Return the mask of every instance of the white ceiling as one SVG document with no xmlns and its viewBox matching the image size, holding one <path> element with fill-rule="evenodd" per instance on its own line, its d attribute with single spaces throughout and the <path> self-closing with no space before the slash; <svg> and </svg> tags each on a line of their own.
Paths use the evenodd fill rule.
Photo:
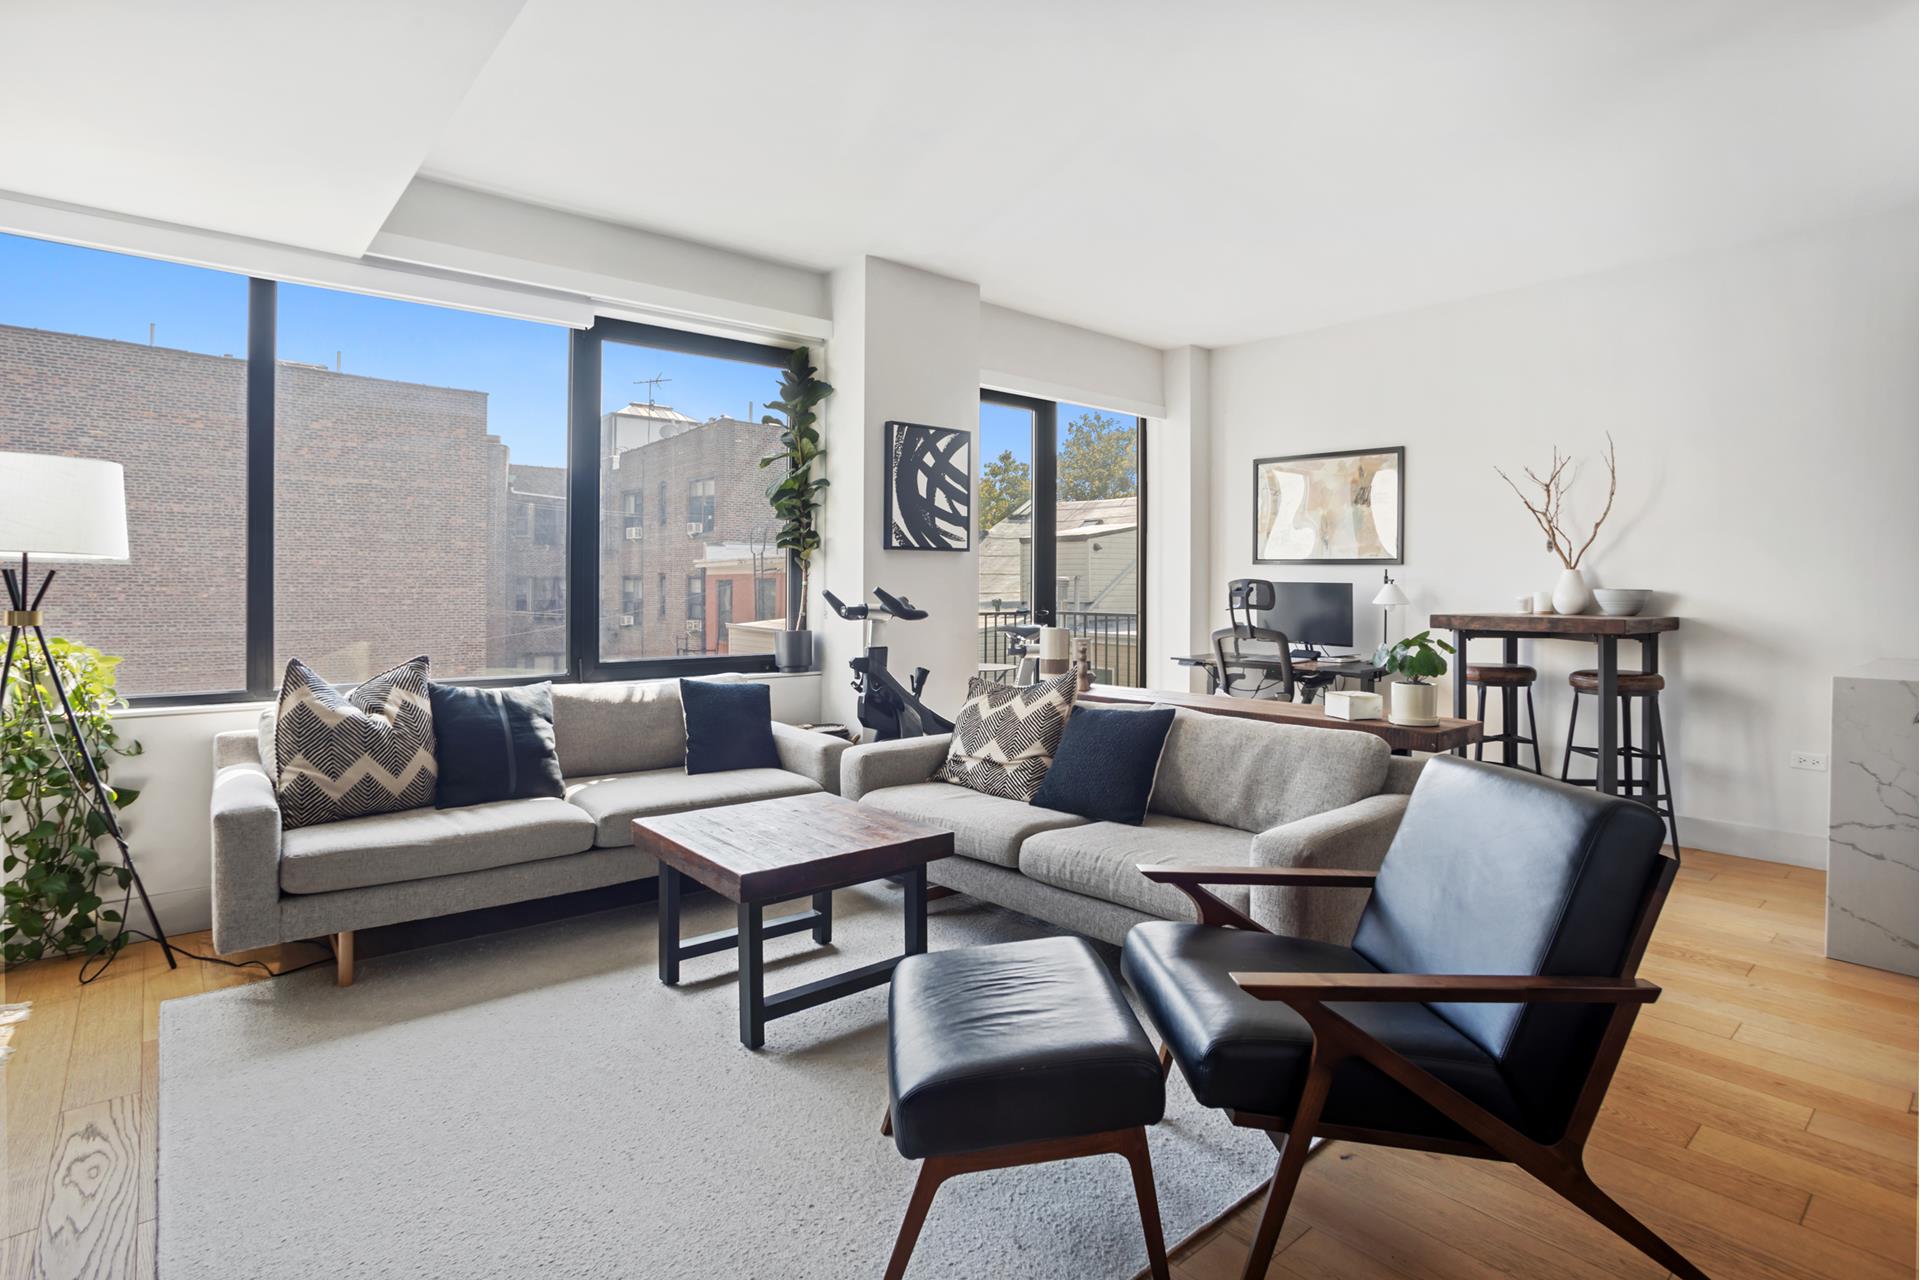
<svg viewBox="0 0 1920 1280">
<path fill-rule="evenodd" d="M 840 0 L 643 4 L 627 0 L 341 0 L 326 7 L 250 0 L 169 5 L 132 0 L 0 1 L 0 188 L 345 253 L 362 253 L 413 173 L 824 271 L 871 253 L 980 283 L 985 300 L 1161 346 L 1240 342 L 1725 244 L 1915 199 L 1915 7 L 1911 0 L 1249 0 L 1171 5 L 1158 0 Z"/>
<path fill-rule="evenodd" d="M 522 0 L 203 0 L 0 0 L 0 190 L 351 256 L 360 255 L 417 171 L 420 162 L 522 6 Z"/>
</svg>

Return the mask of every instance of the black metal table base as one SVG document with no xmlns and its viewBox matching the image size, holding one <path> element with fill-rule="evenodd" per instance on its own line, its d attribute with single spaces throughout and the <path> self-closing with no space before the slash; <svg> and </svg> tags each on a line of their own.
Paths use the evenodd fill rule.
<svg viewBox="0 0 1920 1280">
<path fill-rule="evenodd" d="M 658 917 L 658 974 L 663 985 L 678 986 L 682 961 L 731 949 L 738 953 L 739 1029 L 741 1043 L 752 1050 L 764 1046 L 766 1022 L 886 983 L 900 959 L 927 951 L 927 880 L 924 866 L 889 878 L 904 886 L 904 953 L 771 995 L 765 992 L 764 944 L 767 939 L 810 930 L 816 944 L 825 945 L 832 941 L 832 889 L 813 893 L 810 910 L 766 920 L 763 902 L 736 903 L 736 928 L 703 934 L 683 941 L 679 936 L 684 873 L 663 863 L 659 868 Z"/>
</svg>

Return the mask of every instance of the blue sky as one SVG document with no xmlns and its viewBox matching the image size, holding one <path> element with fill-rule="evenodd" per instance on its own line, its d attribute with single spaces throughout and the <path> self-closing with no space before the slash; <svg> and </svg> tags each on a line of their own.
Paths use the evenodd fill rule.
<svg viewBox="0 0 1920 1280">
<path fill-rule="evenodd" d="M 560 327 L 303 286 L 283 285 L 279 291 L 278 358 L 332 367 L 351 373 L 488 392 L 490 428 L 509 446 L 513 462 L 565 465 L 568 331 Z M 152 324 L 155 344 L 209 354 L 243 356 L 246 348 L 247 281 L 227 273 L 0 234 L 0 322 L 146 344 Z M 641 379 L 664 377 L 653 398 L 699 421 L 720 415 L 757 418 L 779 390 L 780 369 L 609 342 L 603 349 L 602 411 L 649 399 Z M 982 405 L 977 466 L 1009 449 L 1021 460 L 1031 462 L 1031 416 L 1023 410 L 990 404 Z M 1062 403 L 1058 418 L 1062 428 L 1086 409 Z"/>
</svg>

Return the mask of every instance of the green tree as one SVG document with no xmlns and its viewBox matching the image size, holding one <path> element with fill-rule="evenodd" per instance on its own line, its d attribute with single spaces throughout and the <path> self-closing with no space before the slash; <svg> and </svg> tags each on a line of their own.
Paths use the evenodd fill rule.
<svg viewBox="0 0 1920 1280">
<path fill-rule="evenodd" d="M 1129 497 L 1138 493 L 1135 421 L 1088 411 L 1068 425 L 1058 461 L 1057 494 L 1061 501 Z"/>
<path fill-rule="evenodd" d="M 980 529 L 983 536 L 1001 521 L 1029 502 L 1031 497 L 1031 471 L 1028 463 L 1016 460 L 1011 450 L 1003 450 L 997 458 L 983 467 L 979 484 Z"/>
</svg>

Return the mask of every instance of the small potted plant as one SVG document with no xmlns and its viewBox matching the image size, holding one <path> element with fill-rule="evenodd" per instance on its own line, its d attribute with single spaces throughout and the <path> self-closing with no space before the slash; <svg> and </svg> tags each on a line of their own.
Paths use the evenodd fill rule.
<svg viewBox="0 0 1920 1280">
<path fill-rule="evenodd" d="M 1390 687 L 1389 722 L 1405 726 L 1431 726 L 1437 724 L 1437 686 L 1430 682 L 1447 671 L 1449 665 L 1441 653 L 1454 654 L 1454 646 L 1423 631 L 1389 646 L 1383 646 L 1377 660 L 1389 673 L 1402 678 Z"/>
<path fill-rule="evenodd" d="M 779 467 L 766 492 L 780 525 L 776 544 L 787 552 L 786 628 L 775 634 L 776 666 L 783 671 L 806 671 L 812 667 L 812 636 L 806 625 L 811 555 L 822 543 L 815 519 L 829 481 L 815 472 L 824 455 L 814 407 L 834 392 L 830 384 L 818 378 L 807 347 L 795 348 L 784 374 L 780 398 L 765 406 L 785 417 L 763 416 L 763 425 L 780 426 L 779 448 L 760 460 L 760 468 Z"/>
</svg>

